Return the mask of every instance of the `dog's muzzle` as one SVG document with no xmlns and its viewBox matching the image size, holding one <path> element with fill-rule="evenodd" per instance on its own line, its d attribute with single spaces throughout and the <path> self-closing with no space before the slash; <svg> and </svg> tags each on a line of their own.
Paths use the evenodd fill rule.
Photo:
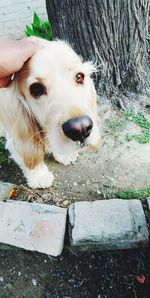
<svg viewBox="0 0 150 298">
<path fill-rule="evenodd" d="M 85 139 L 89 136 L 92 130 L 93 124 L 93 122 L 90 117 L 85 115 L 85 116 L 80 117 L 76 118 L 70 119 L 62 124 L 62 128 L 65 135 L 69 138 L 74 141 L 79 141 L 82 143 L 83 143 Z"/>
</svg>

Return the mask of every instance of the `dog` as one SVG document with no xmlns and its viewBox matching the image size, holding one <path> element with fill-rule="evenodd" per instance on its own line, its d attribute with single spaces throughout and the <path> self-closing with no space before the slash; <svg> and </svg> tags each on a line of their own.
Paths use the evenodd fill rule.
<svg viewBox="0 0 150 298">
<path fill-rule="evenodd" d="M 44 162 L 44 157 L 46 153 L 52 152 L 54 157 L 57 161 L 65 166 L 75 162 L 77 158 L 80 144 L 84 144 L 93 148 L 98 146 L 100 138 L 100 133 L 98 125 L 97 106 L 97 96 L 91 76 L 95 66 L 90 62 L 83 62 L 82 60 L 66 42 L 58 40 L 58 41 L 45 42 L 45 45 L 40 49 L 26 62 L 21 70 L 16 74 L 8 87 L 0 89 L 0 122 L 3 126 L 6 132 L 6 149 L 8 149 L 12 157 L 21 168 L 26 178 L 28 186 L 32 188 L 46 188 L 51 186 L 54 179 L 54 177 Z"/>
</svg>

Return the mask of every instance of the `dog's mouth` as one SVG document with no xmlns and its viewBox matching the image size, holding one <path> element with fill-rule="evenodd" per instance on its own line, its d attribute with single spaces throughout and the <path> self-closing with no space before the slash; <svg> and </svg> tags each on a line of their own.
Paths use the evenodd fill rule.
<svg viewBox="0 0 150 298">
<path fill-rule="evenodd" d="M 85 140 L 81 140 L 80 142 L 80 146 L 81 148 L 85 147 L 86 143 L 85 144 Z"/>
</svg>

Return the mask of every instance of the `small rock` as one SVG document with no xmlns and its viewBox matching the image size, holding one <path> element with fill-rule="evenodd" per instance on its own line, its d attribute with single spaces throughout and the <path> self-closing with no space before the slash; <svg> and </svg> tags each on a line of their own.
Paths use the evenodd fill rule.
<svg viewBox="0 0 150 298">
<path fill-rule="evenodd" d="M 63 200 L 63 205 L 66 206 L 70 203 L 68 202 L 70 201 L 66 200 L 64 202 Z"/>
<path fill-rule="evenodd" d="M 38 197 L 36 201 L 36 203 L 42 204 L 43 202 L 43 198 L 42 197 Z"/>
<path fill-rule="evenodd" d="M 33 278 L 32 281 L 33 286 L 37 286 L 37 280 Z"/>
<path fill-rule="evenodd" d="M 9 192 L 15 188 L 18 187 L 14 184 L 0 181 L 0 201 L 2 201 L 9 198 Z"/>
<path fill-rule="evenodd" d="M 76 186 L 78 185 L 77 182 L 74 182 L 73 185 Z"/>
<path fill-rule="evenodd" d="M 4 288 L 5 289 L 11 291 L 13 287 L 14 286 L 10 283 L 7 283 Z"/>
<path fill-rule="evenodd" d="M 46 202 L 50 201 L 50 194 L 42 194 L 42 199 L 43 197 L 44 202 Z"/>
<path fill-rule="evenodd" d="M 0 280 L 1 283 L 2 281 L 3 283 L 4 279 L 1 275 Z"/>
<path fill-rule="evenodd" d="M 21 272 L 19 270 L 18 274 L 19 278 L 21 276 Z"/>
</svg>

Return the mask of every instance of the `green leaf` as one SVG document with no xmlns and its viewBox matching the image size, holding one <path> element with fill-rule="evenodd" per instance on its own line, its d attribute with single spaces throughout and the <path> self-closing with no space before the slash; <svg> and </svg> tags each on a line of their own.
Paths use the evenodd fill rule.
<svg viewBox="0 0 150 298">
<path fill-rule="evenodd" d="M 40 28 L 36 27 L 33 25 L 32 24 L 33 31 L 35 36 L 40 36 L 39 31 L 40 33 Z"/>
<path fill-rule="evenodd" d="M 33 24 L 34 27 L 39 27 L 41 22 L 40 19 L 36 13 L 34 11 Z"/>
<path fill-rule="evenodd" d="M 34 30 L 33 32 L 32 28 L 27 25 L 26 26 L 26 32 L 27 36 L 33 36 L 34 34 Z"/>
<path fill-rule="evenodd" d="M 42 29 L 46 39 L 49 40 L 53 39 L 52 38 L 52 31 L 51 24 L 48 22 L 43 22 L 42 25 Z"/>
<path fill-rule="evenodd" d="M 126 141 L 130 142 L 131 141 L 134 139 L 134 136 L 127 133 L 126 133 L 125 137 Z"/>
<path fill-rule="evenodd" d="M 42 26 L 43 30 L 47 31 L 48 30 L 49 32 L 50 28 L 50 23 L 45 21 L 46 22 L 42 22 Z"/>
</svg>

